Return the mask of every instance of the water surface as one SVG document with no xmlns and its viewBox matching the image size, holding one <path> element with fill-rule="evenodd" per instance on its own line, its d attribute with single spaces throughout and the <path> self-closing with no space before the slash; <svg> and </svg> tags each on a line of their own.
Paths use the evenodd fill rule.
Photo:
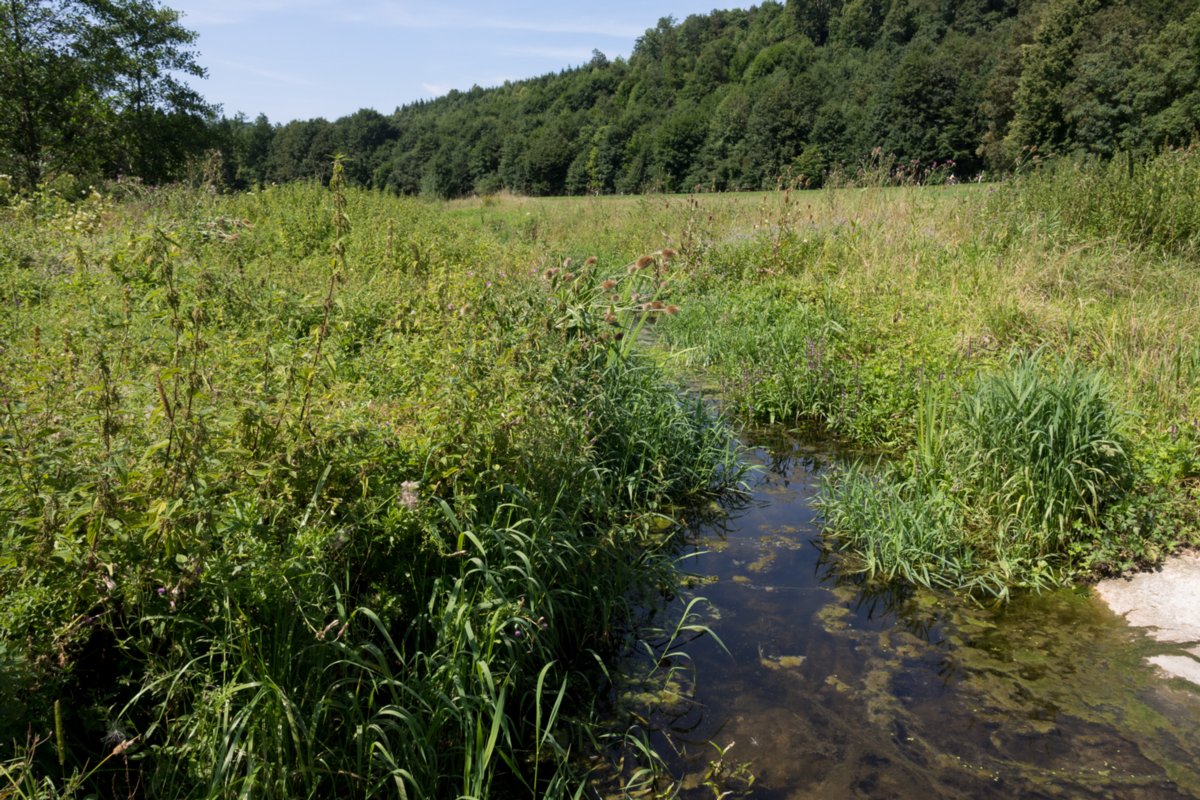
<svg viewBox="0 0 1200 800">
<path fill-rule="evenodd" d="M 751 477 L 748 502 L 698 530 L 688 567 L 699 579 L 672 604 L 676 616 L 695 595 L 710 601 L 699 615 L 725 643 L 727 653 L 710 637 L 699 637 L 685 647 L 692 661 L 675 657 L 656 673 L 672 675 L 671 691 L 639 696 L 659 750 L 676 754 L 669 759 L 688 799 L 747 789 L 754 798 L 922 797 L 1141 798 L 1200 797 L 1200 694 L 1190 684 L 1169 681 L 1144 661 L 1145 654 L 1163 649 L 1118 619 L 1084 589 L 1018 598 L 1003 609 L 988 609 L 935 593 L 870 592 L 838 573 L 837 562 L 820 547 L 819 519 L 810 505 L 820 473 L 829 466 L 829 449 L 762 433 L 749 438 L 751 459 L 763 468 Z"/>
</svg>

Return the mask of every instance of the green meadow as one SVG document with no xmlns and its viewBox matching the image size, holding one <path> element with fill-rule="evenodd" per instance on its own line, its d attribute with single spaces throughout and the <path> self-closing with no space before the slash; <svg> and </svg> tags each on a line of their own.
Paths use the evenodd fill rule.
<svg viewBox="0 0 1200 800">
<path fill-rule="evenodd" d="M 828 477 L 820 502 L 838 568 L 876 582 L 907 581 L 986 602 L 1152 564 L 1200 537 L 1200 155 L 1171 150 L 1148 162 L 1058 163 L 994 184 L 885 186 L 863 173 L 819 191 L 536 199 L 501 195 L 446 202 L 396 198 L 340 185 L 288 184 L 251 192 L 115 184 L 77 199 L 46 193 L 8 200 L 0 213 L 0 690 L 0 797 L 586 796 L 602 771 L 643 786 L 655 763 L 644 751 L 638 769 L 595 766 L 629 740 L 610 726 L 614 660 L 655 634 L 654 606 L 679 586 L 678 546 L 689 522 L 739 491 L 738 424 L 763 421 L 836 438 L 858 457 Z M 687 387 L 700 383 L 720 389 L 721 413 Z"/>
</svg>

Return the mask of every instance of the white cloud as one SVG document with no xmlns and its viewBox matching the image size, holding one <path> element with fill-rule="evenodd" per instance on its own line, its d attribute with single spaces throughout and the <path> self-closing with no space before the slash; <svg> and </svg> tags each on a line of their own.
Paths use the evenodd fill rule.
<svg viewBox="0 0 1200 800">
<path fill-rule="evenodd" d="M 312 12 L 325 19 L 360 24 L 384 25 L 410 29 L 463 29 L 513 31 L 549 34 L 573 34 L 628 39 L 642 35 L 645 29 L 643 25 L 615 23 L 600 17 L 581 17 L 574 15 L 555 17 L 508 16 L 503 13 L 480 14 L 471 9 L 407 0 L 366 0 L 350 3 L 333 0 L 177 0 L 171 5 L 184 13 L 186 22 L 195 25 L 231 25 L 244 23 L 251 19 L 283 13 Z"/>
<path fill-rule="evenodd" d="M 501 55 L 522 56 L 531 56 L 561 62 L 567 62 L 575 64 L 586 62 L 592 58 L 592 48 L 582 47 L 523 46 L 521 47 L 505 48 L 500 51 Z"/>
<path fill-rule="evenodd" d="M 342 15 L 346 20 L 385 22 L 395 27 L 415 29 L 439 29 L 444 28 L 517 31 L 554 34 L 577 34 L 619 38 L 635 38 L 645 32 L 644 26 L 608 22 L 595 18 L 576 18 L 566 19 L 514 17 L 475 14 L 468 10 L 393 0 L 380 0 L 373 8 Z"/>
<path fill-rule="evenodd" d="M 252 65 L 220 58 L 210 58 L 209 63 L 227 68 L 240 73 L 253 76 L 273 82 L 304 87 L 315 87 L 321 84 L 298 75 L 263 68 Z"/>
<path fill-rule="evenodd" d="M 243 23 L 254 17 L 325 7 L 332 9 L 338 8 L 339 4 L 334 0 L 176 0 L 170 6 L 184 13 L 185 24 L 196 25 L 233 25 Z"/>
</svg>

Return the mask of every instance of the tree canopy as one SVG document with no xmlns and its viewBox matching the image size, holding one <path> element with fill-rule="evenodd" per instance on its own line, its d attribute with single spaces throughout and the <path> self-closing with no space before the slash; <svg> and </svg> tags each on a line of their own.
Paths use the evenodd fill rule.
<svg viewBox="0 0 1200 800">
<path fill-rule="evenodd" d="M 1035 152 L 1104 156 L 1190 144 L 1200 131 L 1200 0 L 792 0 L 675 19 L 664 18 L 640 36 L 630 57 L 610 59 L 597 50 L 586 63 L 557 73 L 403 105 L 388 115 L 368 108 L 332 121 L 322 118 L 273 124 L 266 117 L 221 119 L 179 76 L 203 76 L 192 33 L 158 0 L 0 0 L 0 168 L 28 187 L 54 174 L 133 174 L 155 182 L 177 177 L 187 159 L 216 146 L 223 156 L 225 182 L 232 187 L 328 176 L 333 153 L 343 153 L 349 182 L 399 193 L 451 197 L 504 190 L 530 194 L 759 189 L 790 183 L 818 186 L 831 167 L 849 170 L 881 153 L 911 171 L 937 170 L 963 178 L 1012 168 Z"/>
<path fill-rule="evenodd" d="M 216 110 L 178 76 L 204 76 L 194 48 L 195 34 L 181 24 L 178 12 L 150 0 L 0 0 L 0 171 L 11 173 L 22 186 L 32 186 L 60 174 L 132 174 L 155 182 L 173 177 L 187 158 L 207 146 Z"/>
<path fill-rule="evenodd" d="M 1011 168 L 1034 152 L 1107 155 L 1191 143 L 1200 127 L 1200 2 L 1146 0 L 791 0 L 658 22 L 638 40 L 630 59 L 609 59 L 597 51 L 588 63 L 562 72 L 405 105 L 386 117 L 366 110 L 336 121 L 299 121 L 272 127 L 268 152 L 232 166 L 230 173 L 266 182 L 320 174 L 334 149 L 350 154 L 354 181 L 387 190 L 450 197 L 502 189 L 532 194 L 770 188 L 784 181 L 818 185 L 831 165 L 849 169 L 881 152 L 913 170 L 943 169 L 962 177 Z M 225 121 L 226 151 L 248 155 L 250 138 L 264 136 L 261 119 Z"/>
</svg>

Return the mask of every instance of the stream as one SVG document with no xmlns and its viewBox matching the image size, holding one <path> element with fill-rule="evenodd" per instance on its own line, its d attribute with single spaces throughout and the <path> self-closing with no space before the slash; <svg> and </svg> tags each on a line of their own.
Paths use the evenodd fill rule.
<svg viewBox="0 0 1200 800">
<path fill-rule="evenodd" d="M 1085 589 L 1019 596 L 1003 608 L 984 608 L 965 600 L 928 592 L 866 592 L 820 547 L 820 524 L 810 502 L 837 451 L 761 430 L 744 436 L 748 459 L 761 467 L 750 476 L 747 501 L 696 530 L 684 568 L 696 578 L 665 611 L 677 619 L 695 597 L 694 616 L 717 636 L 701 635 L 673 649 L 688 653 L 665 660 L 655 672 L 657 687 L 626 698 L 681 785 L 683 798 L 749 797 L 760 798 L 1151 798 L 1200 797 L 1200 690 L 1185 682 L 1168 680 L 1144 660 L 1164 647 L 1124 623 Z"/>
</svg>

